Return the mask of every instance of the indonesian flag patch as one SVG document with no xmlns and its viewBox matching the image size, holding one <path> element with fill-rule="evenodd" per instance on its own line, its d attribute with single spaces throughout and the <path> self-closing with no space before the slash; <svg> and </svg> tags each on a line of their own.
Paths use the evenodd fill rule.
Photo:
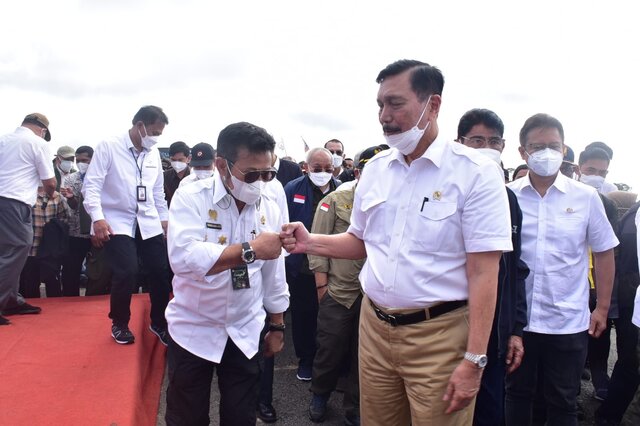
<svg viewBox="0 0 640 426">
<path fill-rule="evenodd" d="M 298 203 L 303 204 L 305 203 L 305 195 L 295 194 L 293 199 L 294 203 Z"/>
<path fill-rule="evenodd" d="M 320 211 L 321 210 L 325 212 L 329 211 L 330 205 L 326 203 L 322 203 L 320 207 Z"/>
</svg>

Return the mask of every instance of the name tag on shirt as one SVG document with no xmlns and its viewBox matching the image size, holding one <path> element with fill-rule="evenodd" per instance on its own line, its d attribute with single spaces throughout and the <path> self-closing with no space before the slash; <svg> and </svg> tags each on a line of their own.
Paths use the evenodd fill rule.
<svg viewBox="0 0 640 426">
<path fill-rule="evenodd" d="M 141 185 L 138 185 L 137 188 L 137 201 L 142 202 L 146 201 L 147 200 L 147 196 L 146 187 Z"/>
<path fill-rule="evenodd" d="M 222 225 L 217 223 L 206 222 L 206 227 L 209 229 L 222 230 Z"/>
<path fill-rule="evenodd" d="M 249 276 L 247 264 L 238 266 L 231 269 L 232 288 L 235 290 L 247 289 L 250 288 Z"/>
</svg>

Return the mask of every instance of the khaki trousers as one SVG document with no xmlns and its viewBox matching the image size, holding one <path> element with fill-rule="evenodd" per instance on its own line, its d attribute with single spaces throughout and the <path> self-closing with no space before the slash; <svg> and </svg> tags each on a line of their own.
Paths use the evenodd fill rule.
<svg viewBox="0 0 640 426">
<path fill-rule="evenodd" d="M 468 307 L 461 308 L 432 319 L 411 325 L 393 326 L 377 318 L 371 306 L 369 299 L 365 296 L 362 302 L 360 322 L 359 350 L 360 404 L 362 425 L 400 426 L 441 425 L 472 425 L 475 400 L 463 410 L 448 415 L 444 412 L 450 403 L 442 400 L 451 374 L 462 360 L 466 349 L 468 333 Z M 393 313 L 407 313 L 413 310 L 394 310 Z"/>
</svg>

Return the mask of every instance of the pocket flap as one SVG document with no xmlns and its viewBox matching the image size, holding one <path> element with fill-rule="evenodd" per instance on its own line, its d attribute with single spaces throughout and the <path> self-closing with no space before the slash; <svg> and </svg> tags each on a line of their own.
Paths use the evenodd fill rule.
<svg viewBox="0 0 640 426">
<path fill-rule="evenodd" d="M 429 202 L 424 204 L 420 215 L 432 220 L 442 220 L 452 215 L 456 212 L 457 208 L 457 204 L 452 202 Z"/>
</svg>

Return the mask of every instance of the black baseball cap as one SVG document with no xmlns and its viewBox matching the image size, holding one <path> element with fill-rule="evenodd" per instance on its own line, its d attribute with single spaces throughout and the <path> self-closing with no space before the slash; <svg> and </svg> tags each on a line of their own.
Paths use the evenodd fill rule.
<svg viewBox="0 0 640 426">
<path fill-rule="evenodd" d="M 197 143 L 191 150 L 191 160 L 190 165 L 194 167 L 199 166 L 211 166 L 213 162 L 215 155 L 214 148 L 210 144 L 206 143 Z"/>
<path fill-rule="evenodd" d="M 363 169 L 366 163 L 377 154 L 382 151 L 390 148 L 385 145 L 377 145 L 379 146 L 374 146 L 367 148 L 360 153 L 355 160 L 357 161 L 356 168 Z"/>
</svg>

